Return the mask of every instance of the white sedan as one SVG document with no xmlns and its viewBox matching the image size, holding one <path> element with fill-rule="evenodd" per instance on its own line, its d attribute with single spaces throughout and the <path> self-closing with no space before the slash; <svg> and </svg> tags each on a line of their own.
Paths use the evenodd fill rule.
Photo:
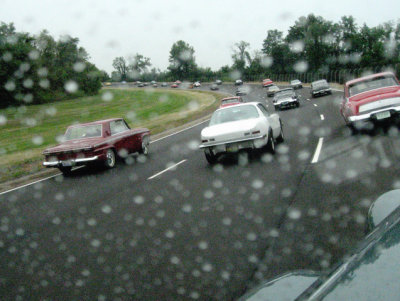
<svg viewBox="0 0 400 301">
<path fill-rule="evenodd" d="M 220 155 L 226 153 L 234 153 L 244 149 L 260 149 L 266 146 L 273 154 L 275 151 L 275 143 L 284 141 L 282 123 L 278 114 L 274 114 L 270 115 L 264 105 L 258 102 L 250 102 L 222 108 L 215 111 L 212 116 L 208 127 L 204 128 L 201 133 L 201 144 L 199 148 L 204 150 L 207 161 L 211 164 L 215 163 Z"/>
</svg>

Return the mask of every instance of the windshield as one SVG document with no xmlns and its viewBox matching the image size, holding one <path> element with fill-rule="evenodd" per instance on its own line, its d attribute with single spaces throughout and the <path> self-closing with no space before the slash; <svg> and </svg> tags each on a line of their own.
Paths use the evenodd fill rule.
<svg viewBox="0 0 400 301">
<path fill-rule="evenodd" d="M 349 86 L 349 96 L 353 96 L 357 94 L 381 88 L 393 86 L 398 86 L 399 84 L 398 83 L 393 76 L 383 76 L 381 77 L 377 77 L 370 80 L 363 81 L 355 83 Z"/>
<path fill-rule="evenodd" d="M 97 125 L 77 126 L 68 128 L 65 135 L 65 139 L 68 140 L 79 139 L 84 138 L 88 138 L 101 137 L 102 135 L 102 125 L 99 124 Z"/>
<path fill-rule="evenodd" d="M 327 87 L 330 85 L 325 81 L 316 81 L 318 82 L 313 82 L 312 85 L 314 88 Z"/>
<path fill-rule="evenodd" d="M 241 105 L 239 106 L 234 106 L 227 108 L 221 109 L 214 112 L 212 116 L 209 124 L 210 126 L 218 124 L 236 121 L 256 118 L 260 116 L 256 108 L 252 105 Z"/>
<path fill-rule="evenodd" d="M 208 0 L 195 2 L 179 0 L 92 1 L 4 0 L 0 5 L 0 300 L 237 300 L 248 290 L 283 273 L 299 269 L 327 272 L 364 237 L 369 207 L 379 194 L 400 187 L 400 101 L 398 87 L 385 88 L 393 97 L 385 100 L 377 91 L 374 102 L 368 103 L 360 91 L 391 84 L 391 77 L 350 87 L 351 94 L 362 100 L 353 105 L 344 96 L 345 84 L 361 78 L 391 74 L 396 80 L 400 74 L 400 0 L 382 0 L 375 5 L 365 1 L 270 1 Z M 312 83 L 321 80 L 330 84 L 319 89 L 313 90 Z M 275 93 L 291 87 L 297 92 Z"/>
</svg>

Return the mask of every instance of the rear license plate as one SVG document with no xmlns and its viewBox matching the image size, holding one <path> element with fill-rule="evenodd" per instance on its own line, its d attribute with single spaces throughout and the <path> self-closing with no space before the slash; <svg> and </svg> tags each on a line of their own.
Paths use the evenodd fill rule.
<svg viewBox="0 0 400 301">
<path fill-rule="evenodd" d="M 68 167 L 72 166 L 72 162 L 68 160 L 69 161 L 62 161 L 62 166 L 67 167 Z"/>
<path fill-rule="evenodd" d="M 386 112 L 382 112 L 376 113 L 376 116 L 377 120 L 385 119 L 390 117 L 391 115 L 390 111 L 384 111 Z"/>
</svg>

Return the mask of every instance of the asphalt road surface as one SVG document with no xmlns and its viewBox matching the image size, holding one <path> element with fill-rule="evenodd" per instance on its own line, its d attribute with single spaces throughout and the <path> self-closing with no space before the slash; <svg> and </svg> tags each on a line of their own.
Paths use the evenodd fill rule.
<svg viewBox="0 0 400 301">
<path fill-rule="evenodd" d="M 334 264 L 364 236 L 365 222 L 369 205 L 382 193 L 400 186 L 399 166 L 400 144 L 398 128 L 351 135 L 339 114 L 340 92 L 311 100 L 308 87 L 298 91 L 302 96 L 301 107 L 278 112 L 284 124 L 285 141 L 278 146 L 276 155 L 259 152 L 240 159 L 234 156 L 222 158 L 215 166 L 208 165 L 202 151 L 198 149 L 201 130 L 207 122 L 152 143 L 149 157 L 134 156 L 111 170 L 81 168 L 68 177 L 59 176 L 0 195 L 0 300 L 185 300 L 236 299 L 252 286 L 286 271 L 301 269 L 325 270 Z M 251 94 L 244 96 L 246 101 L 262 101 L 274 113 L 272 102 L 261 86 L 252 86 Z M 221 90 L 234 94 L 233 85 L 223 85 Z"/>
</svg>

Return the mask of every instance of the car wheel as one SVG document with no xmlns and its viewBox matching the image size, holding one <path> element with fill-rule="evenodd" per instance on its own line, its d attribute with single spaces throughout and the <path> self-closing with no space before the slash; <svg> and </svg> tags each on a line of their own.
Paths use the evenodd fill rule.
<svg viewBox="0 0 400 301">
<path fill-rule="evenodd" d="M 106 153 L 106 159 L 104 163 L 107 168 L 112 168 L 114 167 L 116 162 L 116 158 L 115 153 L 113 149 L 108 149 Z"/>
<path fill-rule="evenodd" d="M 297 102 L 296 105 L 297 108 L 301 107 L 300 106 L 300 102 Z"/>
<path fill-rule="evenodd" d="M 67 167 L 61 166 L 59 167 L 58 167 L 60 171 L 61 171 L 63 175 L 70 175 L 72 170 L 72 167 Z"/>
<path fill-rule="evenodd" d="M 268 151 L 272 154 L 275 154 L 275 140 L 274 140 L 272 131 L 270 131 L 269 134 L 269 140 L 267 146 Z"/>
<path fill-rule="evenodd" d="M 217 156 L 213 154 L 210 152 L 205 151 L 205 155 L 206 159 L 209 164 L 215 164 L 217 161 Z"/>
<path fill-rule="evenodd" d="M 147 140 L 149 140 L 145 138 L 143 142 L 142 140 L 142 145 L 140 150 L 139 153 L 144 155 L 147 156 L 149 152 L 149 144 Z"/>
<path fill-rule="evenodd" d="M 282 122 L 280 122 L 280 134 L 277 139 L 276 139 L 278 143 L 280 143 L 284 142 L 284 135 Z"/>
</svg>

